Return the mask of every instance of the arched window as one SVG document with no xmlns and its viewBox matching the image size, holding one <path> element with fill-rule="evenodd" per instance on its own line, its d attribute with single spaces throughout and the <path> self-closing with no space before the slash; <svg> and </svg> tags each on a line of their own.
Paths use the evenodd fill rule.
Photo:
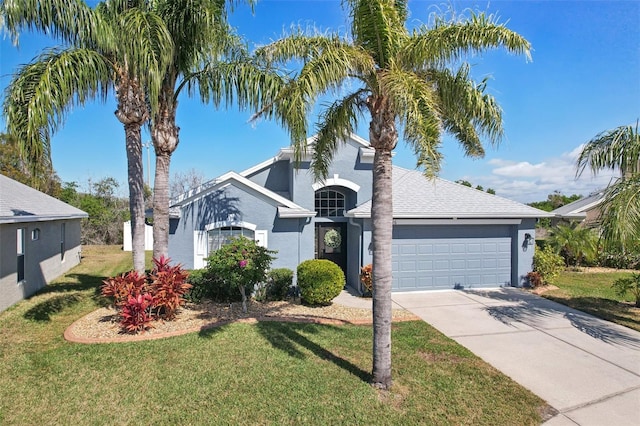
<svg viewBox="0 0 640 426">
<path fill-rule="evenodd" d="M 315 210 L 317 214 L 317 217 L 341 217 L 344 215 L 345 201 L 345 196 L 341 192 L 330 189 L 323 189 L 315 192 Z"/>
<path fill-rule="evenodd" d="M 212 253 L 230 242 L 232 238 L 236 237 L 243 236 L 251 240 L 255 240 L 255 232 L 251 229 L 235 226 L 226 226 L 224 227 L 215 228 L 208 231 L 208 243 L 209 253 Z"/>
</svg>

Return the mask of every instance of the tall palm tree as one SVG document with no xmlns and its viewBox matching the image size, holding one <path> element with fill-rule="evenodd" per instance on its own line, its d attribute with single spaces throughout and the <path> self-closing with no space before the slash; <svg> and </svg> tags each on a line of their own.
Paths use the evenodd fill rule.
<svg viewBox="0 0 640 426">
<path fill-rule="evenodd" d="M 478 157 L 484 154 L 481 136 L 496 143 L 503 133 L 501 111 L 494 98 L 485 93 L 485 82 L 477 83 L 471 79 L 469 66 L 459 61 L 467 53 L 479 53 L 490 48 L 503 47 L 509 52 L 529 55 L 530 44 L 522 37 L 498 23 L 494 17 L 483 14 L 471 14 L 468 18 L 447 19 L 434 15 L 431 23 L 410 31 L 405 26 L 408 14 L 407 2 L 400 0 L 344 0 L 351 19 L 351 33 L 345 36 L 295 33 L 261 49 L 258 53 L 264 60 L 285 64 L 297 59 L 301 65 L 294 80 L 271 107 L 259 113 L 278 116 L 288 126 L 297 159 L 301 159 L 306 149 L 307 115 L 319 96 L 331 93 L 338 94 L 340 98 L 324 109 L 319 118 L 311 168 L 318 180 L 324 179 L 338 143 L 354 130 L 361 115 L 369 117 L 369 143 L 375 150 L 373 169 L 372 227 L 373 239 L 373 385 L 385 389 L 391 386 L 391 251 L 393 211 L 392 202 L 392 151 L 396 146 L 401 130 L 405 141 L 415 152 L 418 162 L 429 176 L 438 172 L 442 156 L 440 152 L 441 135 L 445 132 L 452 134 L 461 144 L 466 155 Z"/>
<path fill-rule="evenodd" d="M 161 17 L 171 35 L 175 47 L 171 62 L 164 75 L 158 99 L 158 109 L 152 117 L 151 132 L 156 154 L 156 164 L 154 186 L 154 257 L 166 256 L 168 251 L 169 213 L 169 182 L 171 157 L 179 143 L 179 128 L 176 121 L 179 95 L 185 90 L 192 96 L 198 94 L 204 103 L 213 103 L 217 108 L 223 101 L 227 107 L 234 103 L 241 108 L 259 108 L 282 83 L 283 79 L 251 60 L 245 45 L 228 24 L 226 0 L 204 0 L 197 2 L 190 0 L 160 0 L 149 4 L 151 8 Z M 253 0 L 246 1 L 253 6 Z"/>
<path fill-rule="evenodd" d="M 172 40 L 160 17 L 145 8 L 143 0 L 109 0 L 98 4 L 94 10 L 81 0 L 4 0 L 0 5 L 1 17 L 16 42 L 20 30 L 29 29 L 52 35 L 65 46 L 47 50 L 16 73 L 7 89 L 4 106 L 8 130 L 17 137 L 27 158 L 37 159 L 50 152 L 50 137 L 64 121 L 65 116 L 76 106 L 95 99 L 104 101 L 112 89 L 117 101 L 116 117 L 123 125 L 125 132 L 133 241 L 133 261 L 135 270 L 144 271 L 144 189 L 142 163 L 141 127 L 149 118 L 150 110 L 155 111 L 163 73 L 173 54 Z"/>
<path fill-rule="evenodd" d="M 634 125 L 623 126 L 600 133 L 585 144 L 577 160 L 577 176 L 581 175 L 587 167 L 594 175 L 603 170 L 620 170 L 621 176 L 609 185 L 604 192 L 602 207 L 600 218 L 601 236 L 606 248 L 628 250 L 640 241 L 640 141 L 639 122 Z"/>
</svg>

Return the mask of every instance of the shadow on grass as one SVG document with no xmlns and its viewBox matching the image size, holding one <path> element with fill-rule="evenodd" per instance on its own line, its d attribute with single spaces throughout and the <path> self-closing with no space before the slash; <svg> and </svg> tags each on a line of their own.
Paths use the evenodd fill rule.
<svg viewBox="0 0 640 426">
<path fill-rule="evenodd" d="M 512 305 L 502 306 L 486 306 L 485 309 L 492 317 L 511 327 L 514 321 L 520 322 L 535 328 L 544 327 L 544 321 L 560 317 L 566 319 L 573 327 L 590 336 L 606 343 L 618 345 L 636 349 L 640 349 L 640 339 L 634 335 L 635 331 L 630 329 L 626 333 L 624 328 L 620 329 L 618 325 L 609 323 L 605 320 L 557 302 L 531 294 L 518 291 L 485 291 L 477 290 L 468 292 L 479 295 L 490 299 L 516 303 Z"/>
<path fill-rule="evenodd" d="M 571 307 L 619 324 L 627 324 L 636 328 L 636 330 L 640 330 L 640 319 L 632 317 L 632 309 L 634 309 L 632 305 L 626 305 L 613 300 L 596 297 L 572 297 L 567 299 L 550 295 L 545 295 L 545 298 Z"/>
<path fill-rule="evenodd" d="M 56 296 L 39 303 L 24 313 L 24 318 L 30 320 L 41 322 L 47 322 L 51 321 L 51 315 L 58 313 L 69 307 L 73 306 L 81 300 L 83 296 L 77 293 L 70 293 L 72 294 L 67 294 Z"/>
<path fill-rule="evenodd" d="M 102 296 L 100 290 L 100 286 L 105 277 L 83 274 L 68 274 L 69 281 L 64 281 L 51 284 L 46 286 L 29 298 L 30 299 L 42 295 L 52 294 L 55 295 L 37 304 L 24 313 L 24 318 L 29 320 L 49 322 L 53 314 L 59 313 L 68 308 L 78 303 L 84 298 L 88 297 L 92 299 L 99 305 L 103 307 L 109 306 L 109 301 Z M 87 290 L 94 290 L 89 296 L 80 293 Z"/>
<path fill-rule="evenodd" d="M 256 326 L 261 335 L 275 348 L 280 350 L 286 353 L 290 356 L 301 359 L 306 356 L 300 348 L 305 348 L 321 359 L 325 359 L 367 383 L 371 381 L 371 374 L 345 359 L 337 355 L 306 337 L 302 332 L 317 334 L 323 329 L 328 329 L 339 330 L 339 328 L 334 326 L 313 324 L 276 322 L 264 321 L 258 323 Z"/>
</svg>

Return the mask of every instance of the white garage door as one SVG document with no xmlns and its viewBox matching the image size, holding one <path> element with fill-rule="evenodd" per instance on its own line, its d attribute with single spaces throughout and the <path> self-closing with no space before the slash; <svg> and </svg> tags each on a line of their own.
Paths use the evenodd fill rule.
<svg viewBox="0 0 640 426">
<path fill-rule="evenodd" d="M 496 287 L 511 284 L 511 238 L 507 236 L 473 236 L 462 238 L 394 238 L 392 252 L 393 290 L 401 291 L 465 288 Z"/>
</svg>

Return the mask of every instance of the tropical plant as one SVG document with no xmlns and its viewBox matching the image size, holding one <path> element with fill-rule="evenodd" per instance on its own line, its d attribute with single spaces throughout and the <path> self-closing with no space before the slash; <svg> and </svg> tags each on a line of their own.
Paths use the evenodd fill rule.
<svg viewBox="0 0 640 426">
<path fill-rule="evenodd" d="M 185 296 L 192 287 L 187 281 L 189 274 L 179 265 L 171 266 L 169 258 L 162 257 L 158 259 L 153 258 L 154 268 L 149 274 L 141 274 L 134 270 L 124 274 L 104 280 L 101 289 L 102 296 L 112 299 L 120 317 L 120 326 L 127 332 L 134 333 L 145 330 L 151 321 L 160 319 L 169 321 L 175 319 L 177 311 L 186 301 Z"/>
<path fill-rule="evenodd" d="M 360 277 L 360 281 L 368 292 L 371 293 L 373 289 L 373 264 L 367 264 L 361 268 Z"/>
<path fill-rule="evenodd" d="M 207 269 L 209 276 L 226 284 L 230 287 L 237 287 L 242 297 L 242 304 L 243 312 L 247 313 L 247 288 L 250 296 L 256 284 L 265 281 L 273 256 L 276 252 L 257 245 L 256 242 L 245 237 L 237 237 L 232 240 L 210 255 L 207 259 L 208 264 Z"/>
<path fill-rule="evenodd" d="M 105 101 L 109 92 L 114 91 L 117 103 L 116 116 L 124 127 L 127 156 L 131 220 L 132 224 L 134 268 L 140 272 L 144 271 L 144 190 L 141 135 L 141 127 L 156 110 L 164 71 L 173 56 L 173 42 L 160 17 L 148 9 L 144 0 L 111 0 L 99 3 L 94 9 L 80 0 L 4 0 L 0 5 L 0 18 L 17 43 L 19 32 L 23 29 L 33 30 L 52 35 L 66 47 L 46 50 L 14 75 L 6 91 L 4 107 L 8 131 L 20 142 L 24 157 L 35 171 L 41 166 L 43 157 L 50 162 L 50 138 L 63 123 L 67 114 L 75 107 L 96 99 Z"/>
<path fill-rule="evenodd" d="M 466 54 L 478 54 L 487 49 L 502 47 L 512 53 L 529 55 L 530 45 L 524 38 L 500 24 L 495 16 L 482 13 L 450 17 L 432 15 L 430 25 L 422 25 L 411 31 L 405 27 L 409 12 L 407 1 L 385 0 L 346 0 L 342 3 L 350 14 L 351 34 L 305 33 L 301 30 L 258 50 L 256 55 L 267 62 L 282 65 L 293 64 L 297 69 L 290 72 L 294 79 L 272 104 L 259 111 L 258 115 L 276 116 L 288 127 L 297 161 L 307 152 L 307 118 L 319 97 L 332 94 L 340 97 L 320 112 L 312 159 L 312 168 L 316 178 L 322 180 L 327 177 L 333 155 L 339 144 L 355 129 L 360 118 L 366 113 L 369 118 L 369 142 L 374 151 L 372 205 L 371 213 L 374 275 L 373 296 L 373 385 L 388 389 L 391 384 L 391 237 L 393 213 L 392 198 L 392 151 L 399 141 L 399 129 L 403 131 L 403 139 L 414 150 L 419 164 L 430 177 L 438 172 L 442 158 L 440 147 L 442 132 L 450 133 L 461 143 L 466 155 L 476 157 L 484 155 L 481 137 L 497 143 L 503 134 L 501 111 L 494 98 L 485 92 L 487 80 L 477 83 L 472 79 L 470 66 L 462 61 Z"/>
<path fill-rule="evenodd" d="M 610 249 L 622 248 L 624 252 L 628 252 L 633 244 L 640 240 L 640 141 L 639 122 L 634 126 L 622 126 L 599 134 L 584 145 L 577 161 L 577 176 L 581 175 L 586 168 L 590 168 L 594 175 L 603 170 L 620 170 L 621 176 L 607 187 L 604 192 L 599 223 L 601 231 L 601 235 L 605 248 Z"/>
<path fill-rule="evenodd" d="M 340 294 L 344 287 L 345 283 L 345 278 L 344 273 L 340 267 L 332 261 L 325 259 L 312 259 L 302 262 L 297 269 L 297 284 L 300 289 L 301 297 L 304 302 L 310 305 L 323 305 L 330 304 L 332 300 Z"/>
<path fill-rule="evenodd" d="M 572 265 L 579 266 L 582 264 L 592 264 L 597 260 L 598 254 L 598 238 L 592 229 L 580 226 L 575 223 L 567 225 L 561 224 L 551 229 L 549 236 L 547 239 L 547 245 L 551 247 L 564 258 L 566 265 Z"/>
<path fill-rule="evenodd" d="M 640 274 L 632 274 L 632 277 L 621 278 L 617 279 L 612 285 L 616 292 L 620 297 L 625 297 L 627 293 L 631 293 L 635 300 L 635 306 L 640 308 Z"/>
</svg>

